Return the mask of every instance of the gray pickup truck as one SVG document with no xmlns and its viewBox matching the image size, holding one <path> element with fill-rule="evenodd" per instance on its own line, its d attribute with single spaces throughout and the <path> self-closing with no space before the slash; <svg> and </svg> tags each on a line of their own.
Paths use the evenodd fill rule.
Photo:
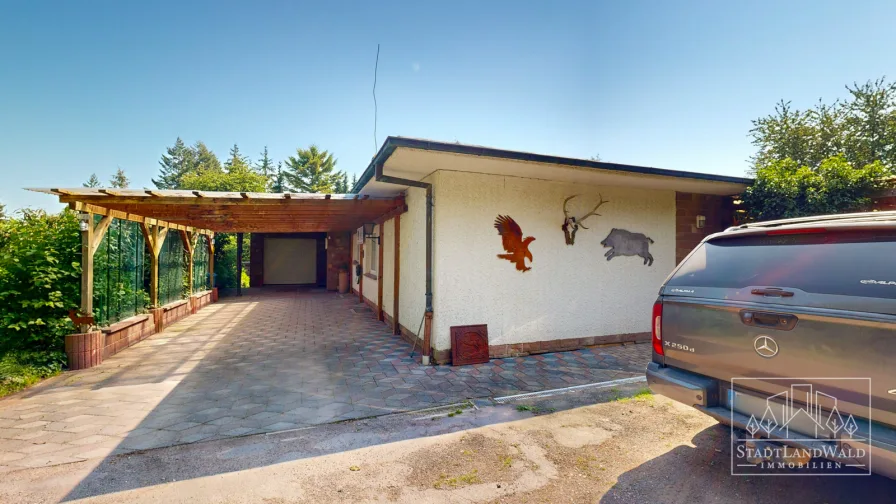
<svg viewBox="0 0 896 504">
<path fill-rule="evenodd" d="M 705 238 L 667 278 L 652 311 L 653 351 L 647 370 L 648 383 L 655 392 L 694 407 L 735 428 L 731 438 L 742 435 L 776 447 L 788 448 L 824 461 L 837 460 L 845 473 L 860 473 L 866 470 L 896 479 L 896 212 L 877 212 L 782 220 L 737 226 Z M 756 453 L 744 459 L 756 464 L 764 457 Z"/>
</svg>

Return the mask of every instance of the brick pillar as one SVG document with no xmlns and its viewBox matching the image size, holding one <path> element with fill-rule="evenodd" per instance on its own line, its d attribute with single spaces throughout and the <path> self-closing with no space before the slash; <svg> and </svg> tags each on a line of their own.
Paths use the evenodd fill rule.
<svg viewBox="0 0 896 504">
<path fill-rule="evenodd" d="M 105 335 L 100 331 L 94 331 L 83 333 L 73 334 L 65 336 L 65 349 L 68 359 L 69 369 L 74 370 L 85 369 L 93 367 L 102 363 L 105 339 Z"/>
</svg>

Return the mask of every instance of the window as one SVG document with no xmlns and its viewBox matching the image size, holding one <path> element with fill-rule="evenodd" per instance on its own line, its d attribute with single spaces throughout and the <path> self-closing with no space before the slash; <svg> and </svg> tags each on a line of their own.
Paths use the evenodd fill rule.
<svg viewBox="0 0 896 504">
<path fill-rule="evenodd" d="M 811 293 L 896 299 L 896 276 L 893 257 L 896 253 L 896 232 L 879 230 L 865 231 L 824 232 L 778 236 L 758 235 L 716 240 L 705 243 L 690 256 L 667 285 L 672 286 L 707 287 L 734 289 L 752 286 L 769 286 L 798 289 Z"/>
<path fill-rule="evenodd" d="M 375 276 L 378 276 L 377 267 L 378 269 L 379 245 L 376 239 L 367 238 L 364 242 L 364 253 L 365 271 Z M 374 232 L 375 236 L 379 234 L 379 226 L 377 226 Z"/>
</svg>

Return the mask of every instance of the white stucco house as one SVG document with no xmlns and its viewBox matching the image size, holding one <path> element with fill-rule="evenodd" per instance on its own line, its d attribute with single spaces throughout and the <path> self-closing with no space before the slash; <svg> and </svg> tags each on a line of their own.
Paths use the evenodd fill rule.
<svg viewBox="0 0 896 504">
<path fill-rule="evenodd" d="M 662 281 L 702 237 L 733 224 L 733 197 L 748 187 L 749 179 L 617 164 L 389 136 L 352 191 L 364 197 L 403 196 L 408 211 L 355 230 L 351 237 L 352 287 L 360 300 L 369 304 L 381 318 L 439 364 L 483 353 L 482 328 L 454 330 L 461 339 L 471 331 L 479 337 L 452 352 L 452 328 L 487 325 L 487 350 L 491 358 L 579 348 L 590 345 L 649 340 L 650 311 Z M 507 253 L 495 219 L 507 215 L 518 225 L 522 237 L 529 238 L 528 256 L 522 251 L 522 272 L 512 260 L 497 257 Z M 587 229 L 578 228 L 573 244 L 568 244 L 562 227 L 567 216 L 582 217 L 603 201 L 596 214 L 581 222 Z"/>
</svg>

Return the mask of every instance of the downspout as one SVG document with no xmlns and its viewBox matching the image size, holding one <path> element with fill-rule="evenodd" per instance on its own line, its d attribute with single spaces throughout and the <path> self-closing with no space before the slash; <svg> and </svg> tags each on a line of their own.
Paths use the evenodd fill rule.
<svg viewBox="0 0 896 504">
<path fill-rule="evenodd" d="M 422 364 L 428 365 L 430 361 L 433 308 L 432 279 L 432 250 L 433 228 L 433 195 L 432 184 L 413 180 L 383 175 L 383 162 L 374 161 L 374 179 L 379 182 L 421 188 L 426 189 L 426 227 L 425 250 L 426 255 L 425 268 L 426 289 L 425 298 L 424 331 Z"/>
</svg>

